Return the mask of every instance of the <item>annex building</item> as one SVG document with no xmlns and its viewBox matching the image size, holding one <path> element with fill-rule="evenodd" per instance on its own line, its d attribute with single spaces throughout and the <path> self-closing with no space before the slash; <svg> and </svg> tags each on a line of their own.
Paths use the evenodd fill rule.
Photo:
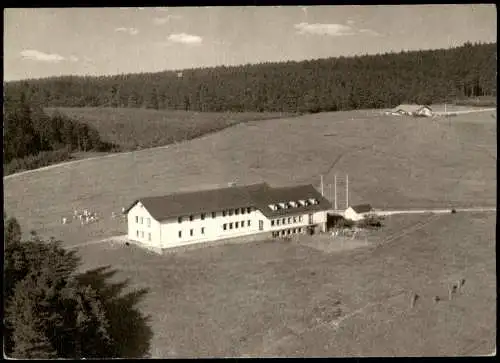
<svg viewBox="0 0 500 363">
<path fill-rule="evenodd" d="M 128 239 L 157 248 L 163 248 L 263 233 L 273 237 L 285 236 L 298 233 L 326 231 L 327 211 L 331 209 L 330 202 L 326 199 L 311 185 L 274 188 L 265 183 L 243 186 L 236 186 L 224 188 L 141 198 L 135 201 L 125 210 L 128 222 Z"/>
</svg>

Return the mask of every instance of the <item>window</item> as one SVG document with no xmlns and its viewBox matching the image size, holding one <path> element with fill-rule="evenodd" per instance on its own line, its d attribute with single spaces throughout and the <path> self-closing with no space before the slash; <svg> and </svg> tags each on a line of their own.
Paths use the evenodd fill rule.
<svg viewBox="0 0 500 363">
<path fill-rule="evenodd" d="M 193 215 L 190 215 L 189 218 L 190 221 L 193 221 L 194 218 Z"/>
<path fill-rule="evenodd" d="M 147 226 L 150 227 L 151 227 L 151 219 L 149 218 L 147 218 Z"/>
<path fill-rule="evenodd" d="M 239 222 L 235 222 L 235 228 L 238 228 L 239 226 Z"/>
<path fill-rule="evenodd" d="M 226 215 L 226 211 L 223 211 L 222 214 L 225 218 Z"/>
<path fill-rule="evenodd" d="M 223 230 L 227 230 L 227 225 L 225 222 L 223 225 Z"/>
<path fill-rule="evenodd" d="M 244 227 L 245 224 L 243 219 L 241 222 L 241 227 Z"/>
<path fill-rule="evenodd" d="M 148 240 L 151 241 L 151 233 L 148 233 Z"/>
<path fill-rule="evenodd" d="M 229 229 L 233 229 L 233 223 L 229 223 Z"/>
<path fill-rule="evenodd" d="M 251 225 L 251 221 L 249 219 L 247 222 L 247 226 L 250 226 Z"/>
<path fill-rule="evenodd" d="M 247 209 L 247 213 L 251 213 L 251 207 L 248 207 Z"/>
<path fill-rule="evenodd" d="M 140 223 L 143 224 L 143 217 L 140 218 Z"/>
<path fill-rule="evenodd" d="M 216 212 L 212 212 L 212 217 L 213 219 L 216 218 Z"/>
<path fill-rule="evenodd" d="M 233 215 L 233 211 L 231 208 L 228 212 L 228 215 L 231 216 Z"/>
<path fill-rule="evenodd" d="M 292 218 L 290 217 L 288 217 L 288 223 L 290 224 L 292 220 Z"/>
<path fill-rule="evenodd" d="M 299 222 L 302 222 L 302 216 L 299 216 Z"/>
<path fill-rule="evenodd" d="M 240 209 L 238 208 L 236 209 L 235 210 L 235 215 L 239 215 Z"/>
<path fill-rule="evenodd" d="M 276 225 L 279 226 L 280 224 L 280 219 L 277 219 L 276 221 Z"/>
<path fill-rule="evenodd" d="M 282 220 L 282 224 L 285 225 L 286 223 L 286 218 L 283 218 Z"/>
<path fill-rule="evenodd" d="M 182 221 L 182 217 L 178 217 L 178 223 L 181 223 Z"/>
<path fill-rule="evenodd" d="M 201 216 L 201 220 L 204 220 L 205 218 L 205 213 L 202 213 Z"/>
<path fill-rule="evenodd" d="M 136 236 L 139 237 L 139 230 L 136 231 Z"/>
<path fill-rule="evenodd" d="M 178 233 L 178 237 L 181 238 L 182 236 L 182 231 L 179 231 Z"/>
<path fill-rule="evenodd" d="M 245 208 L 241 208 L 241 214 L 245 214 Z"/>
<path fill-rule="evenodd" d="M 137 216 L 135 216 L 135 219 L 136 223 L 139 223 L 139 217 Z"/>
<path fill-rule="evenodd" d="M 297 218 L 295 215 L 293 218 L 293 223 L 297 223 Z"/>
<path fill-rule="evenodd" d="M 193 229 L 190 229 L 190 236 L 193 236 L 194 232 Z"/>
<path fill-rule="evenodd" d="M 205 227 L 201 227 L 201 234 L 205 234 Z"/>
<path fill-rule="evenodd" d="M 274 226 L 275 224 L 275 220 L 271 220 L 271 226 Z"/>
</svg>

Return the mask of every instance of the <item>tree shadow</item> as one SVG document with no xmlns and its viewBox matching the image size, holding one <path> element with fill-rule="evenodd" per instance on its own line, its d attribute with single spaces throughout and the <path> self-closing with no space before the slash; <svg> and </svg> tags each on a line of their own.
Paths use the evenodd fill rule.
<svg viewBox="0 0 500 363">
<path fill-rule="evenodd" d="M 112 339 L 113 345 L 112 349 L 114 357 L 127 358 L 140 358 L 149 357 L 150 347 L 150 342 L 153 335 L 152 330 L 150 326 L 151 316 L 146 316 L 138 309 L 137 305 L 149 291 L 149 289 L 140 289 L 125 293 L 122 292 L 129 286 L 129 280 L 118 282 L 110 282 L 109 280 L 115 275 L 117 271 L 111 269 L 111 266 L 103 266 L 85 272 L 76 277 L 80 285 L 87 286 L 91 286 L 98 294 L 103 304 L 109 324 L 109 333 Z"/>
</svg>

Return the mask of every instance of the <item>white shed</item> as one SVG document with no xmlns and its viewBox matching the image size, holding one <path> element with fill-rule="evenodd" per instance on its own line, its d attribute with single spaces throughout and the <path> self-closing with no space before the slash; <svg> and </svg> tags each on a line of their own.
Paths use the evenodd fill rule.
<svg viewBox="0 0 500 363">
<path fill-rule="evenodd" d="M 344 218 L 350 220 L 354 221 L 358 221 L 364 219 L 366 215 L 372 211 L 374 210 L 370 204 L 360 204 L 362 205 L 349 206 L 344 213 Z"/>
</svg>

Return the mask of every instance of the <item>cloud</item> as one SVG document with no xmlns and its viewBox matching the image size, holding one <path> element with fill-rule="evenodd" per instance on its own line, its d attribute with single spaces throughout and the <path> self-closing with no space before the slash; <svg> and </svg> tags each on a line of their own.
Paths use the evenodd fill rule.
<svg viewBox="0 0 500 363">
<path fill-rule="evenodd" d="M 190 44 L 194 45 L 195 44 L 199 44 L 202 42 L 202 38 L 200 36 L 187 34 L 185 33 L 178 33 L 176 34 L 171 34 L 168 38 L 169 41 L 173 42 L 186 44 Z"/>
<path fill-rule="evenodd" d="M 359 32 L 362 33 L 374 36 L 380 36 L 381 34 L 373 30 L 369 29 L 360 29 Z"/>
<path fill-rule="evenodd" d="M 140 31 L 136 28 L 130 27 L 132 28 L 119 27 L 117 28 L 115 28 L 115 32 L 121 32 L 128 33 L 130 35 L 137 35 L 139 32 Z"/>
<path fill-rule="evenodd" d="M 50 54 L 35 50 L 27 49 L 29 50 L 24 50 L 20 52 L 21 56 L 25 59 L 44 62 L 53 63 L 58 63 L 67 59 L 61 55 L 57 54 Z"/>
<path fill-rule="evenodd" d="M 153 23 L 156 25 L 163 25 L 174 19 L 178 19 L 183 18 L 179 15 L 168 15 L 164 17 L 156 17 L 153 19 Z"/>
<path fill-rule="evenodd" d="M 350 26 L 339 24 L 323 24 L 317 23 L 311 24 L 303 22 L 293 26 L 297 29 L 299 34 L 329 35 L 330 36 L 340 36 L 351 35 L 355 34 L 354 30 Z"/>
<path fill-rule="evenodd" d="M 346 22 L 350 25 L 336 24 L 335 23 L 329 24 L 323 24 L 317 23 L 311 24 L 303 22 L 295 25 L 294 26 L 299 34 L 309 34 L 318 35 L 337 36 L 337 37 L 344 36 L 348 36 L 358 34 L 362 34 L 374 36 L 380 36 L 380 34 L 373 30 L 369 29 L 357 29 L 353 26 L 354 22 L 353 20 L 349 20 Z"/>
</svg>

